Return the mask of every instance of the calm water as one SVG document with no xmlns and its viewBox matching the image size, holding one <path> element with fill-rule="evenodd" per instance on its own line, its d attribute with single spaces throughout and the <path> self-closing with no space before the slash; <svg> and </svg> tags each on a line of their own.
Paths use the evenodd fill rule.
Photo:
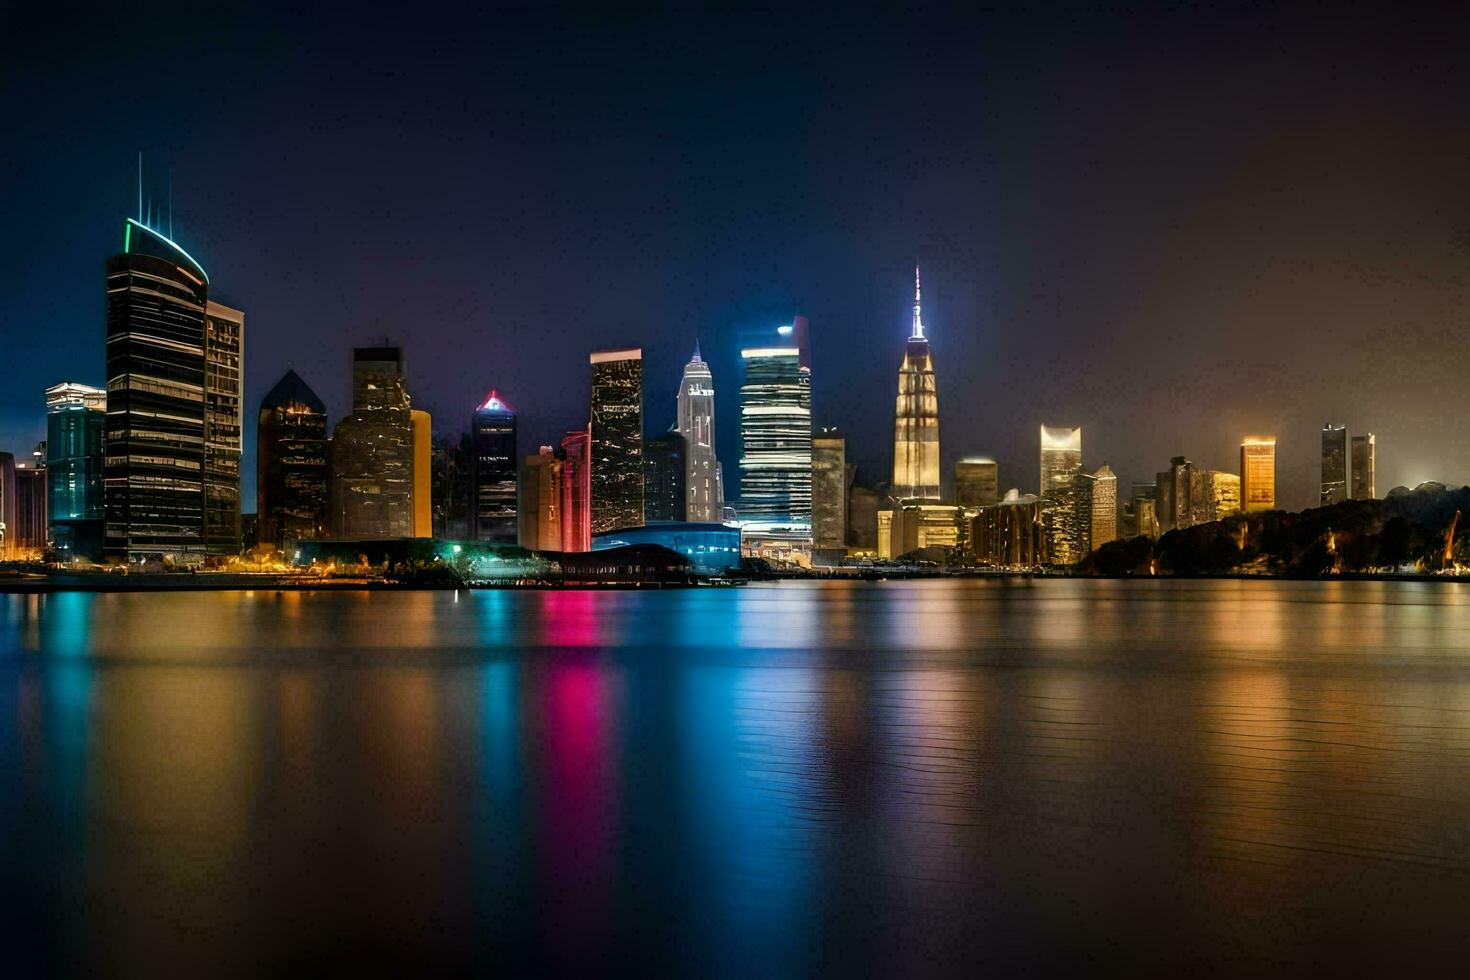
<svg viewBox="0 0 1470 980">
<path fill-rule="evenodd" d="M 360 967 L 405 973 L 466 965 L 605 974 L 621 968 L 747 978 L 832 972 L 903 976 L 1027 970 L 1285 972 L 1459 964 L 1470 943 L 1470 589 L 1432 583 L 934 582 L 656 592 L 287 593 L 0 596 L 0 818 L 9 960 L 61 971 L 152 976 Z"/>
</svg>

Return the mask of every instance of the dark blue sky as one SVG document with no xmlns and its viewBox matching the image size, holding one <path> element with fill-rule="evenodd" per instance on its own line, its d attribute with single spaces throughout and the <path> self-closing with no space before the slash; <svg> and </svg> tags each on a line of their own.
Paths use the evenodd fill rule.
<svg viewBox="0 0 1470 980">
<path fill-rule="evenodd" d="M 805 312 L 813 327 L 815 423 L 841 425 L 866 483 L 886 475 L 914 258 L 925 264 L 926 316 L 939 374 L 944 460 L 985 452 L 1001 460 L 1001 485 L 1035 489 L 1037 424 L 1083 424 L 1086 464 L 1110 463 L 1123 480 L 1150 476 L 1177 453 L 1232 471 L 1241 434 L 1277 434 L 1282 504 L 1299 508 L 1315 500 L 1318 429 L 1328 419 L 1379 433 L 1380 489 L 1421 479 L 1470 480 L 1466 387 L 1470 244 L 1470 88 L 1459 21 L 1337 5 L 1262 12 L 889 14 L 521 13 L 431 11 L 426 6 L 247 9 L 116 3 L 100 10 L 6 9 L 0 39 L 0 317 L 8 379 L 0 395 L 0 448 L 25 453 L 44 432 L 42 388 L 63 379 L 102 383 L 103 267 L 135 205 L 133 162 L 139 149 L 160 195 L 172 164 L 177 238 L 210 272 L 215 297 L 247 311 L 247 509 L 253 506 L 253 420 L 261 395 L 293 365 L 340 417 L 348 408 L 350 347 L 390 338 L 406 347 L 412 394 L 442 432 L 461 430 L 478 398 L 493 385 L 521 412 L 523 453 L 586 421 L 589 349 L 636 344 L 645 348 L 647 429 L 671 423 L 678 374 L 697 336 L 715 373 L 726 481 L 738 486 L 738 337 Z"/>
</svg>

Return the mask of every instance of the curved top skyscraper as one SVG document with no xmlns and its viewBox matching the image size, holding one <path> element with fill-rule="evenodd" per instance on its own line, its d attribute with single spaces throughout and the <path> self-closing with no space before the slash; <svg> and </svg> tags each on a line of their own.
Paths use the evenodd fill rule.
<svg viewBox="0 0 1470 980">
<path fill-rule="evenodd" d="M 685 462 L 685 481 L 687 505 L 687 520 L 699 522 L 721 521 L 723 510 L 722 473 L 715 449 L 715 413 L 712 375 L 708 364 L 702 361 L 697 342 L 691 360 L 685 367 L 677 400 L 677 430 L 686 439 Z"/>
<path fill-rule="evenodd" d="M 894 458 L 892 494 L 897 499 L 937 500 L 940 496 L 939 424 L 936 378 L 928 340 L 925 336 L 921 313 L 920 272 L 916 265 L 912 330 L 899 371 L 895 421 Z"/>
</svg>

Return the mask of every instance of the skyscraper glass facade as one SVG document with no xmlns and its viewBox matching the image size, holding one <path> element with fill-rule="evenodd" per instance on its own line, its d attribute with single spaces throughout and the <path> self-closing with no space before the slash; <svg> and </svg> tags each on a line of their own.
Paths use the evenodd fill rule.
<svg viewBox="0 0 1470 980">
<path fill-rule="evenodd" d="M 1041 425 L 1040 430 L 1040 493 L 1042 497 L 1050 496 L 1054 490 L 1070 480 L 1070 476 L 1081 470 L 1082 458 L 1082 428 L 1056 427 Z"/>
<path fill-rule="evenodd" d="M 686 468 L 686 444 L 684 436 L 680 432 L 672 430 L 646 441 L 644 457 L 645 522 L 685 521 L 687 497 L 685 490 Z"/>
<path fill-rule="evenodd" d="M 46 389 L 47 423 L 46 459 L 48 490 L 48 510 L 53 542 L 59 550 L 96 560 L 100 558 L 104 515 L 103 464 L 106 417 L 106 391 L 69 381 Z"/>
<path fill-rule="evenodd" d="M 591 462 L 589 433 L 585 431 L 568 432 L 562 442 L 563 455 L 561 529 L 561 550 L 567 552 L 583 552 L 591 549 L 591 489 L 590 478 Z"/>
<path fill-rule="evenodd" d="M 257 419 L 257 503 L 259 543 L 279 549 L 292 541 L 317 539 L 326 535 L 328 522 L 328 468 L 327 415 L 324 403 L 293 370 L 289 370 L 262 400 Z"/>
<path fill-rule="evenodd" d="M 686 512 L 690 521 L 718 521 L 722 518 L 724 500 L 721 467 L 716 453 L 714 388 L 710 368 L 702 359 L 697 345 L 692 358 L 685 367 L 677 400 L 677 430 L 685 437 L 685 487 L 687 499 Z"/>
<path fill-rule="evenodd" d="M 774 532 L 810 538 L 812 522 L 811 378 L 809 369 L 801 365 L 801 347 L 794 345 L 743 348 L 744 380 L 741 389 L 741 495 L 740 518 L 747 532 L 762 533 Z M 783 327 L 775 339 L 783 340 L 793 335 L 793 327 Z"/>
<path fill-rule="evenodd" d="M 243 408 L 242 388 L 243 376 L 244 313 L 212 301 L 207 301 L 205 316 L 205 385 L 204 534 L 207 551 L 218 554 L 238 554 L 241 543 L 241 516 L 240 511 Z"/>
<path fill-rule="evenodd" d="M 472 418 L 472 436 L 474 443 L 474 538 L 483 542 L 512 544 L 517 542 L 518 476 L 517 413 L 493 390 L 476 409 Z"/>
<path fill-rule="evenodd" d="M 1270 437 L 1250 437 L 1242 441 L 1240 453 L 1241 501 L 1243 510 L 1249 513 L 1276 509 L 1275 470 L 1276 439 Z"/>
<path fill-rule="evenodd" d="M 1351 442 L 1352 486 L 1352 498 L 1360 500 L 1376 499 L 1376 437 L 1372 432 L 1362 436 L 1353 436 Z"/>
<path fill-rule="evenodd" d="M 1320 505 L 1324 506 L 1345 501 L 1348 497 L 1349 437 L 1345 426 L 1335 426 L 1328 422 L 1322 430 Z"/>
<path fill-rule="evenodd" d="M 937 381 L 929 345 L 922 320 L 919 271 L 915 268 L 915 294 L 911 332 L 899 371 L 895 419 L 894 455 L 892 494 L 897 499 L 937 500 L 940 494 L 939 419 L 937 400 Z"/>
<path fill-rule="evenodd" d="M 593 372 L 590 433 L 591 531 L 597 533 L 641 525 L 644 519 L 643 454 L 643 380 L 641 348 L 595 351 L 590 357 Z"/>
<path fill-rule="evenodd" d="M 413 491 L 413 438 L 410 399 L 407 391 L 402 350 L 396 347 L 354 348 L 353 363 L 353 413 L 336 425 L 332 442 L 332 508 L 334 536 L 347 540 L 410 537 L 414 536 Z"/>
<path fill-rule="evenodd" d="M 957 505 L 968 508 L 975 508 L 993 505 L 998 502 L 998 465 L 994 460 L 987 458 L 967 458 L 957 462 L 954 469 L 955 501 Z"/>
</svg>

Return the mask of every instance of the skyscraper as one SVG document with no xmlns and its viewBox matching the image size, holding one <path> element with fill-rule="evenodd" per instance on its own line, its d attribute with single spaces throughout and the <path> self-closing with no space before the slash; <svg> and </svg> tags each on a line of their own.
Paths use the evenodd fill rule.
<svg viewBox="0 0 1470 980">
<path fill-rule="evenodd" d="M 591 530 L 593 534 L 642 525 L 644 518 L 642 388 L 641 348 L 595 351 L 590 356 L 593 373 L 590 428 Z"/>
<path fill-rule="evenodd" d="M 207 550 L 216 554 L 238 554 L 241 546 L 241 461 L 243 430 L 243 372 L 244 312 L 208 300 L 205 311 L 205 373 L 204 536 Z"/>
<path fill-rule="evenodd" d="M 1090 552 L 1117 538 L 1117 479 L 1110 467 L 1104 465 L 1094 472 L 1077 475 L 1073 478 L 1079 482 L 1078 506 L 1085 512 L 1078 516 L 1078 527 L 1085 525 L 1087 536 L 1085 551 Z"/>
<path fill-rule="evenodd" d="M 471 426 L 474 445 L 473 464 L 474 468 L 473 533 L 476 541 L 511 544 L 517 541 L 517 510 L 519 493 L 517 471 L 517 414 L 493 389 L 473 413 Z"/>
<path fill-rule="evenodd" d="M 1275 476 L 1275 456 L 1276 442 L 1274 437 L 1247 437 L 1240 445 L 1241 504 L 1246 513 L 1276 509 Z"/>
<path fill-rule="evenodd" d="M 802 363 L 803 351 L 793 325 L 780 327 L 772 345 L 745 347 L 741 352 L 745 375 L 741 388 L 741 495 L 740 518 L 747 533 L 787 537 L 799 547 L 810 540 L 812 516 L 811 374 Z"/>
<path fill-rule="evenodd" d="M 1080 471 L 1082 458 L 1082 428 L 1053 427 L 1042 425 L 1040 429 L 1040 494 L 1044 497 L 1066 482 L 1072 474 Z"/>
<path fill-rule="evenodd" d="M 0 560 L 9 560 L 19 551 L 16 539 L 18 529 L 17 516 L 17 499 L 16 462 L 13 454 L 9 452 L 0 452 Z"/>
<path fill-rule="evenodd" d="M 683 434 L 672 428 L 669 432 L 645 441 L 644 464 L 644 492 L 645 504 L 644 523 L 657 522 L 684 521 L 687 510 L 687 496 L 685 484 L 687 470 L 686 443 Z"/>
<path fill-rule="evenodd" d="M 939 421 L 936 378 L 929 345 L 922 320 L 919 269 L 915 268 L 915 292 L 911 332 L 899 370 L 895 420 L 894 459 L 892 494 L 897 499 L 939 500 L 940 492 Z"/>
<path fill-rule="evenodd" d="M 64 382 L 46 389 L 48 510 L 52 538 L 57 549 L 66 555 L 98 560 L 102 557 L 104 507 L 103 482 L 104 441 L 106 424 L 106 394 L 104 390 L 72 382 Z"/>
<path fill-rule="evenodd" d="M 542 446 L 537 454 L 525 456 L 520 486 L 519 523 L 519 545 L 533 550 L 562 551 L 561 523 L 563 460 L 561 451 L 550 446 Z"/>
<path fill-rule="evenodd" d="M 998 503 L 982 507 L 971 523 L 970 542 L 976 561 L 1000 567 L 1025 568 L 1044 564 L 1049 560 L 1045 512 L 1047 501 L 1034 495 L 1022 495 L 1013 488 Z"/>
<path fill-rule="evenodd" d="M 412 455 L 412 536 L 416 538 L 429 538 L 433 537 L 432 470 L 432 418 L 427 411 L 411 408 Z"/>
<path fill-rule="evenodd" d="M 839 430 L 833 427 L 825 427 L 812 437 L 812 501 L 813 549 L 835 553 L 830 558 L 845 552 L 847 517 L 847 468 L 845 452 L 845 438 Z"/>
<path fill-rule="evenodd" d="M 685 438 L 687 520 L 698 522 L 715 522 L 722 520 L 724 500 L 721 469 L 715 449 L 715 416 L 714 391 L 710 367 L 702 360 L 697 343 L 692 358 L 685 367 L 677 400 L 677 429 Z"/>
<path fill-rule="evenodd" d="M 588 432 L 579 430 L 567 433 L 562 442 L 563 457 L 561 525 L 561 550 L 565 552 L 583 552 L 591 550 L 591 489 L 590 476 L 591 464 L 590 437 Z"/>
<path fill-rule="evenodd" d="M 126 219 L 123 251 L 107 261 L 107 306 L 106 345 L 107 409 L 104 473 L 104 554 L 120 561 L 199 555 L 204 551 L 205 388 L 206 384 L 205 320 L 208 297 L 208 277 L 200 265 L 172 240 L 138 220 Z"/>
<path fill-rule="evenodd" d="M 1088 554 L 1091 537 L 1091 481 L 1078 470 L 1054 483 L 1049 493 L 1042 498 L 1046 503 L 1045 516 L 1048 538 L 1048 557 L 1054 564 L 1071 565 L 1078 563 Z"/>
<path fill-rule="evenodd" d="M 6 538 L 12 542 L 12 555 L 18 554 L 39 558 L 45 551 L 48 541 L 47 469 L 43 442 L 32 454 L 30 458 L 16 461 L 14 473 L 15 481 L 14 486 L 15 494 L 14 523 L 10 527 Z"/>
<path fill-rule="evenodd" d="M 1204 518 L 1209 521 L 1217 521 L 1241 512 L 1241 480 L 1239 475 L 1221 471 L 1209 470 L 1205 471 L 1206 501 L 1207 512 Z"/>
<path fill-rule="evenodd" d="M 329 486 L 326 405 L 293 370 L 288 370 L 262 401 L 257 418 L 257 506 L 259 543 L 279 549 L 291 541 L 315 539 L 327 535 Z"/>
<path fill-rule="evenodd" d="M 1352 499 L 1369 500 L 1376 498 L 1376 437 L 1372 432 L 1364 436 L 1353 436 L 1351 442 L 1352 486 Z"/>
<path fill-rule="evenodd" d="M 1335 426 L 1329 423 L 1323 426 L 1322 435 L 1320 505 L 1324 506 L 1345 501 L 1348 497 L 1349 440 L 1346 426 Z"/>
<path fill-rule="evenodd" d="M 406 385 L 402 349 L 388 346 L 353 349 L 353 412 L 336 425 L 332 442 L 332 509 L 334 537 L 345 539 L 405 538 L 414 536 L 413 436 L 411 407 Z"/>
<path fill-rule="evenodd" d="M 1156 516 L 1162 531 L 1188 528 L 1209 520 L 1210 506 L 1208 499 L 1207 472 L 1197 467 L 1184 456 L 1172 457 L 1170 468 L 1158 474 L 1156 482 Z"/>
<path fill-rule="evenodd" d="M 971 509 L 986 506 L 991 506 L 998 502 L 998 465 L 993 459 L 982 457 L 971 457 L 959 461 L 955 464 L 954 477 L 955 501 L 957 505 Z"/>
</svg>

